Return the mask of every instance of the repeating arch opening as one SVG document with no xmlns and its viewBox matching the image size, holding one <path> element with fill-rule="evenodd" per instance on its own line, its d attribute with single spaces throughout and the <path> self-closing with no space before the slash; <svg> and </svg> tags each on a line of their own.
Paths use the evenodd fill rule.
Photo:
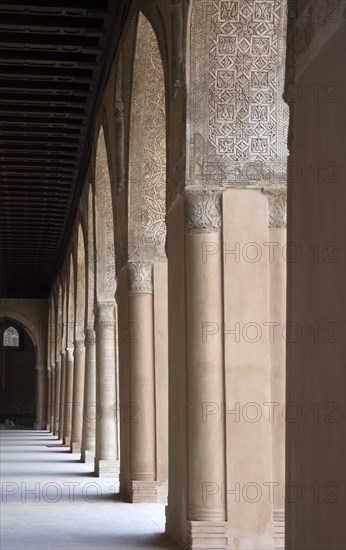
<svg viewBox="0 0 346 550">
<path fill-rule="evenodd" d="M 140 13 L 138 22 L 137 37 L 133 75 L 133 85 L 131 111 L 129 181 L 129 250 L 135 260 L 137 256 L 143 258 L 153 252 L 158 256 L 164 255 L 166 236 L 165 214 L 166 210 L 166 125 L 165 102 L 165 84 L 162 60 L 156 36 L 151 24 L 144 15 Z"/>
</svg>

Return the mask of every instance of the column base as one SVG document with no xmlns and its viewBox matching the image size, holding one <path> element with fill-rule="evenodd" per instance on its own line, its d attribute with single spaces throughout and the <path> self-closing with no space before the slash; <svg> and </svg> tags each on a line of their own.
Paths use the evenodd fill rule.
<svg viewBox="0 0 346 550">
<path fill-rule="evenodd" d="M 143 481 L 127 480 L 124 487 L 121 488 L 120 495 L 121 499 L 131 503 L 167 503 L 167 484 L 161 484 L 157 481 Z"/>
<path fill-rule="evenodd" d="M 91 450 L 82 450 L 81 453 L 81 462 L 86 463 L 95 463 L 95 451 Z"/>
<path fill-rule="evenodd" d="M 71 446 L 71 437 L 69 436 L 64 436 L 63 443 L 66 446 Z"/>
<path fill-rule="evenodd" d="M 284 550 L 285 546 L 285 514 L 284 510 L 273 510 L 273 524 L 274 532 L 273 536 L 274 542 L 274 550 Z"/>
<path fill-rule="evenodd" d="M 73 453 L 81 453 L 81 442 L 71 442 L 71 447 L 70 452 Z"/>
<path fill-rule="evenodd" d="M 215 521 L 191 521 L 187 520 L 187 548 L 190 550 L 200 550 L 204 549 L 223 550 L 229 549 L 229 544 L 227 522 Z"/>
<path fill-rule="evenodd" d="M 104 477 L 119 478 L 120 468 L 119 461 L 101 460 L 95 457 L 94 461 L 95 465 L 95 473 L 97 477 Z"/>
</svg>

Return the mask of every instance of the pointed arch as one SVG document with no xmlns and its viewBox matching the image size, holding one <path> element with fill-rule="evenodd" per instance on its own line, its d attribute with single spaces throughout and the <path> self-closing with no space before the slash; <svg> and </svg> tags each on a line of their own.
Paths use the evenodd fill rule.
<svg viewBox="0 0 346 550">
<path fill-rule="evenodd" d="M 96 154 L 95 185 L 95 216 L 96 250 L 96 289 L 97 299 L 114 299 L 114 295 L 116 288 L 115 266 L 114 229 L 114 223 L 112 193 L 111 181 L 107 151 L 104 126 L 101 126 L 98 138 Z"/>
<path fill-rule="evenodd" d="M 88 191 L 87 233 L 87 242 L 88 244 L 86 252 L 87 265 L 86 274 L 86 324 L 89 328 L 93 328 L 95 316 L 94 312 L 95 306 L 95 256 L 96 258 L 95 249 L 95 235 L 94 212 L 94 194 L 92 185 L 90 183 Z"/>
<path fill-rule="evenodd" d="M 129 255 L 143 259 L 147 256 L 163 256 L 165 252 L 166 228 L 165 221 L 166 199 L 166 125 L 165 102 L 165 83 L 162 59 L 154 30 L 146 17 L 140 12 L 138 21 L 136 51 L 134 64 L 132 100 L 131 108 L 129 164 L 129 199 L 128 223 Z"/>
<path fill-rule="evenodd" d="M 84 340 L 85 319 L 86 313 L 86 254 L 84 233 L 81 222 L 78 228 L 77 253 L 77 264 L 76 283 L 75 324 L 76 338 Z"/>
<path fill-rule="evenodd" d="M 68 291 L 67 315 L 66 336 L 66 348 L 73 348 L 74 342 L 74 334 L 75 312 L 75 285 L 74 266 L 74 262 L 73 253 L 71 253 L 69 262 Z"/>
</svg>

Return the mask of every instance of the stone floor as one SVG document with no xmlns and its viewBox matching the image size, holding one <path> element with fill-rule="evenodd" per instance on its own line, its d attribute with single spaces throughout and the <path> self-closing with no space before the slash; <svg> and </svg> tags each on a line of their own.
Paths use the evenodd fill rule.
<svg viewBox="0 0 346 550">
<path fill-rule="evenodd" d="M 128 504 L 117 501 L 117 488 L 108 478 L 101 479 L 94 477 L 91 465 L 79 463 L 78 456 L 71 454 L 65 448 L 53 445 L 60 443 L 48 432 L 16 430 L 0 430 L 1 442 L 0 450 L 1 460 L 1 535 L 0 546 L 1 550 L 79 550 L 178 549 L 164 534 L 164 506 L 153 504 Z"/>
</svg>

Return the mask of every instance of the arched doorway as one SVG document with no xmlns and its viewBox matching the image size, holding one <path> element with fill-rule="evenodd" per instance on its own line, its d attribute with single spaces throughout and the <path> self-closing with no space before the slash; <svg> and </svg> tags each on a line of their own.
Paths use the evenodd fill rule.
<svg viewBox="0 0 346 550">
<path fill-rule="evenodd" d="M 19 324 L 8 318 L 4 318 L 0 320 L 0 370 L 1 396 L 0 423 L 8 423 L 10 428 L 12 422 L 16 427 L 27 428 L 33 428 L 35 421 L 36 383 L 36 353 L 34 345 L 31 338 L 25 329 Z"/>
</svg>

